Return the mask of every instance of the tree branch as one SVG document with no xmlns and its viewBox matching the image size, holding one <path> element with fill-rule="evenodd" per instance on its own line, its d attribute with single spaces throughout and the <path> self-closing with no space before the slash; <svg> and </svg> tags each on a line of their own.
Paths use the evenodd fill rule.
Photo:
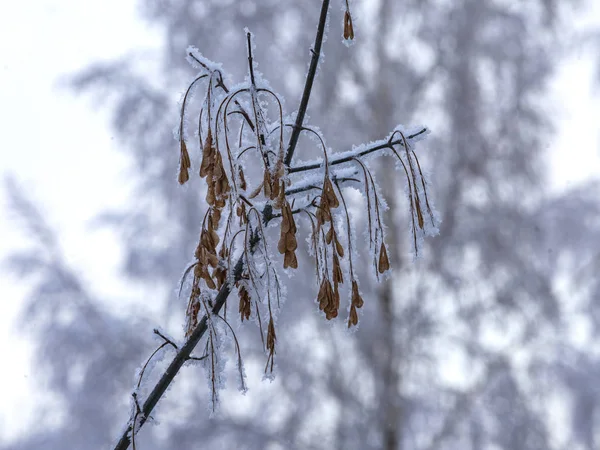
<svg viewBox="0 0 600 450">
<path fill-rule="evenodd" d="M 303 124 L 304 119 L 311 93 L 314 79 L 316 75 L 324 33 L 329 5 L 329 0 L 323 0 L 318 27 L 314 46 L 312 50 L 312 58 L 310 64 L 300 105 L 284 161 L 285 165 L 289 167 L 294 153 Z"/>
<path fill-rule="evenodd" d="M 208 315 L 204 315 L 201 320 L 188 339 L 178 352 L 142 406 L 140 422 L 135 428 L 136 433 L 140 430 L 153 410 L 191 354 L 205 333 L 208 327 Z M 288 167 L 296 146 L 310 96 L 319 58 L 329 4 L 329 0 L 324 0 L 321 11 L 321 15 L 309 70 L 294 129 L 288 147 L 285 162 Z M 221 288 L 215 299 L 212 314 L 217 315 L 225 303 L 233 287 L 227 281 Z M 113 450 L 125 450 L 129 448 L 134 427 L 135 415 Z M 234 269 L 234 282 L 240 280 L 243 270 L 243 257 L 239 258 Z M 246 118 L 250 126 L 254 129 L 253 125 L 241 105 L 236 100 L 236 104 Z M 256 237 L 251 244 L 252 249 L 260 238 Z M 221 79 L 220 85 L 227 93 L 227 89 Z M 267 222 L 270 218 L 264 211 L 263 216 Z M 190 53 L 190 56 L 204 66 L 201 62 Z"/>
<path fill-rule="evenodd" d="M 141 409 L 141 418 L 139 423 L 136 427 L 136 432 L 140 430 L 147 420 L 157 403 L 164 394 L 186 361 L 189 359 L 192 352 L 208 328 L 208 316 L 204 315 L 200 322 L 184 345 L 180 349 L 144 403 Z M 215 303 L 212 309 L 212 314 L 217 315 L 225 303 L 231 291 L 231 284 L 227 281 L 221 288 L 215 299 Z M 133 430 L 134 423 L 131 421 L 117 444 L 114 450 L 126 450 L 129 446 L 131 442 L 131 434 Z M 240 257 L 235 266 L 234 271 L 234 280 L 237 281 L 241 278 L 243 267 L 243 257 Z"/>
<path fill-rule="evenodd" d="M 351 161 L 355 158 L 359 157 L 396 145 L 404 146 L 402 138 L 394 141 L 385 141 L 368 148 L 362 151 L 345 156 L 329 159 L 329 166 L 336 165 Z M 320 168 L 324 164 L 320 163 L 315 163 L 289 168 L 288 173 L 297 173 Z M 428 128 L 423 128 L 422 130 L 407 137 L 407 140 L 413 139 L 418 136 L 426 132 Z"/>
</svg>

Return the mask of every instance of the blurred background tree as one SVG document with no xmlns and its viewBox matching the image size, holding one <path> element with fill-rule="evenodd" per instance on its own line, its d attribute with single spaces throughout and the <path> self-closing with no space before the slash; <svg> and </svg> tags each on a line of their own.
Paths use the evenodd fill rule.
<svg viewBox="0 0 600 450">
<path fill-rule="evenodd" d="M 357 43 L 349 49 L 340 44 L 342 11 L 333 5 L 328 41 L 309 109 L 309 123 L 318 125 L 334 148 L 345 151 L 354 143 L 385 137 L 397 123 L 428 125 L 434 132 L 419 150 L 422 166 L 431 170 L 432 195 L 443 220 L 440 236 L 428 242 L 422 259 L 412 264 L 403 182 L 384 163 L 380 176 L 390 205 L 388 234 L 394 271 L 391 281 L 380 285 L 362 282 L 365 305 L 359 329 L 352 336 L 319 315 L 307 257 L 300 254 L 300 271 L 286 283 L 293 296 L 283 306 L 279 320 L 278 375 L 274 383 L 260 383 L 264 357 L 254 329 L 238 331 L 251 380 L 249 394 L 242 398 L 230 381 L 219 416 L 208 421 L 209 397 L 201 368 L 187 368 L 155 415 L 161 426 L 144 428 L 139 437 L 139 447 L 146 450 L 207 448 L 289 449 L 597 449 L 599 393 L 593 382 L 600 366 L 595 341 L 599 328 L 597 276 L 598 188 L 593 184 L 552 197 L 548 191 L 547 149 L 554 129 L 546 98 L 549 81 L 561 59 L 572 10 L 581 3 L 548 0 L 514 3 L 494 0 L 422 0 L 357 2 L 353 2 Z M 12 206 L 32 238 L 32 249 L 14 254 L 8 263 L 21 275 L 31 277 L 33 287 L 22 318 L 35 342 L 37 371 L 55 398 L 54 407 L 39 411 L 39 426 L 5 449 L 108 448 L 128 419 L 130 394 L 136 369 L 155 346 L 149 332 L 157 323 L 180 337 L 186 305 L 172 292 L 194 250 L 204 209 L 202 188 L 196 179 L 183 191 L 176 182 L 177 146 L 171 133 L 178 120 L 177 97 L 194 74 L 185 61 L 185 48 L 192 43 L 240 80 L 246 69 L 242 30 L 246 25 L 255 33 L 256 59 L 275 90 L 285 95 L 288 109 L 297 107 L 321 2 L 146 0 L 140 4 L 145 19 L 164 29 L 165 50 L 149 64 L 135 55 L 107 64 L 97 64 L 72 79 L 75 90 L 99 96 L 113 112 L 114 126 L 131 161 L 131 178 L 135 183 L 135 200 L 126 211 L 106 211 L 99 219 L 121 235 L 124 248 L 123 277 L 153 287 L 154 297 L 145 299 L 147 309 L 116 307 L 120 299 L 97 298 L 80 278 L 81 269 L 65 265 L 56 234 L 14 181 L 7 184 Z M 297 159 L 313 157 L 299 145 Z"/>
</svg>

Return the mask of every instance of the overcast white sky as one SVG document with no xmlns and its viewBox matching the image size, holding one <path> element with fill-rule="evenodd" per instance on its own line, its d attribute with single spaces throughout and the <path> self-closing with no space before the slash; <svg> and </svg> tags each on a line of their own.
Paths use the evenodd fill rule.
<svg viewBox="0 0 600 450">
<path fill-rule="evenodd" d="M 126 190 L 123 174 L 127 161 L 118 151 L 109 127 L 107 111 L 94 111 L 91 100 L 76 97 L 59 85 L 62 78 L 98 60 L 109 60 L 132 49 L 157 48 L 161 45 L 159 30 L 151 30 L 137 19 L 134 0 L 107 0 L 100 2 L 83 2 L 75 0 L 33 0 L 26 2 L 3 2 L 0 9 L 0 176 L 14 173 L 26 191 L 42 204 L 52 225 L 61 231 L 62 243 L 70 263 L 86 266 L 86 279 L 93 283 L 96 290 L 108 294 L 121 287 L 114 282 L 119 256 L 118 245 L 110 234 L 89 230 L 88 221 L 99 211 L 124 201 Z M 572 186 L 589 177 L 600 175 L 599 137 L 600 133 L 600 98 L 592 89 L 593 64 L 590 52 L 582 52 L 565 63 L 553 86 L 559 135 L 551 147 L 553 188 L 557 190 Z M 13 436 L 26 428 L 27 422 L 22 420 L 35 408 L 35 400 L 31 395 L 31 381 L 37 377 L 29 360 L 28 347 L 15 322 L 25 288 L 0 270 L 0 352 L 4 366 L 0 372 L 0 435 Z M 0 260 L 12 249 L 26 243 L 6 214 L 4 195 L 0 192 Z M 600 23 L 600 4 L 585 20 Z M 89 249 L 89 257 L 80 250 L 84 245 Z"/>
</svg>

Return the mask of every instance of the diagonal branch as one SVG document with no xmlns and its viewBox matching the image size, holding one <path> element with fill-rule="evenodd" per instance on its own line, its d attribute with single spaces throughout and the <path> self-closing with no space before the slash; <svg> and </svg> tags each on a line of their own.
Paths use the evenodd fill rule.
<svg viewBox="0 0 600 450">
<path fill-rule="evenodd" d="M 180 349 L 142 406 L 140 422 L 136 426 L 136 433 L 142 427 L 160 399 L 164 394 L 181 368 L 190 357 L 192 352 L 206 331 L 208 326 L 208 316 L 204 315 L 200 322 L 184 345 Z M 227 282 L 222 287 L 216 297 L 214 305 L 212 309 L 212 315 L 218 315 L 231 291 L 231 283 Z M 113 450 L 126 450 L 130 444 L 134 424 L 132 420 Z M 237 281 L 241 278 L 243 267 L 243 259 L 241 256 L 234 269 L 234 280 Z"/>
<path fill-rule="evenodd" d="M 314 46 L 312 50 L 312 56 L 299 109 L 289 143 L 284 162 L 288 168 L 291 163 L 293 156 L 303 124 L 304 119 L 317 70 L 324 33 L 329 5 L 329 0 L 323 0 L 318 27 Z"/>
</svg>

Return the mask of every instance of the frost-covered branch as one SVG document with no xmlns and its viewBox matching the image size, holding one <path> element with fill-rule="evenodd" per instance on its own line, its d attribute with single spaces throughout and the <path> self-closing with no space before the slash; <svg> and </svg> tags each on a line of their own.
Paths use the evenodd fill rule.
<svg viewBox="0 0 600 450">
<path fill-rule="evenodd" d="M 396 158 L 398 170 L 405 176 L 415 257 L 424 236 L 436 234 L 438 221 L 427 193 L 427 184 L 413 146 L 427 135 L 427 128 L 406 129 L 399 125 L 386 139 L 332 155 L 318 129 L 303 124 L 317 68 L 326 26 L 329 1 L 324 0 L 304 90 L 294 125 L 286 124 L 282 100 L 254 66 L 252 34 L 246 30 L 248 75 L 245 81 L 230 88 L 225 86 L 223 68 L 193 49 L 188 52 L 188 60 L 200 71 L 186 91 L 181 102 L 180 123 L 176 133 L 180 145 L 179 184 L 189 181 L 193 158 L 189 154 L 198 150 L 198 174 L 206 183 L 206 212 L 202 221 L 193 261 L 184 272 L 180 290 L 187 298 L 185 333 L 187 339 L 144 403 L 140 407 L 138 387 L 134 392 L 135 410 L 115 450 L 125 450 L 139 430 L 201 339 L 206 338 L 205 353 L 199 360 L 205 368 L 214 411 L 217 406 L 223 381 L 221 325 L 233 335 L 241 389 L 246 390 L 243 362 L 234 329 L 220 312 L 232 292 L 237 290 L 240 322 L 255 318 L 266 355 L 265 376 L 273 376 L 276 351 L 276 319 L 284 291 L 280 281 L 280 265 L 271 254 L 272 234 L 266 230 L 271 221 L 279 225 L 277 249 L 283 260 L 283 269 L 297 269 L 298 224 L 307 229 L 316 271 L 317 302 L 327 321 L 337 318 L 341 307 L 341 284 L 352 283 L 347 327 L 357 326 L 363 301 L 353 266 L 352 225 L 341 183 L 352 181 L 366 199 L 369 242 L 374 275 L 379 280 L 390 268 L 384 233 L 383 212 L 386 207 L 373 174 L 366 161 L 379 151 Z M 321 160 L 302 163 L 290 168 L 300 133 L 307 133 L 323 156 Z M 346 8 L 344 20 L 344 39 L 354 38 L 350 13 Z M 173 342 L 165 338 L 161 348 Z M 189 111 L 193 108 L 196 112 L 191 121 Z M 140 378 L 145 375 L 147 363 L 140 373 Z"/>
<path fill-rule="evenodd" d="M 193 351 L 208 329 L 208 315 L 205 315 L 194 330 L 185 343 L 179 350 L 173 360 L 165 371 L 162 376 L 149 395 L 141 408 L 141 414 L 138 421 L 135 423 L 136 433 L 142 427 L 150 416 L 154 408 L 162 397 L 182 367 L 191 357 Z M 231 283 L 225 283 L 215 298 L 214 305 L 211 311 L 213 315 L 217 316 L 225 303 L 231 291 L 232 287 Z M 134 422 L 131 421 L 113 450 L 125 450 L 130 446 Z M 242 258 L 236 262 L 234 280 L 238 280 L 241 275 L 243 266 Z"/>
<path fill-rule="evenodd" d="M 286 166 L 290 166 L 297 144 L 299 136 L 303 126 L 304 119 L 317 70 L 320 57 L 321 48 L 324 36 L 329 6 L 329 0 L 323 0 L 321 10 L 317 33 L 314 46 L 312 50 L 312 56 L 308 73 L 306 79 L 300 106 L 297 114 L 295 123 L 289 143 L 284 162 Z"/>
<path fill-rule="evenodd" d="M 341 154 L 329 161 L 329 166 L 337 165 L 352 161 L 353 159 L 365 156 L 380 150 L 384 150 L 397 145 L 404 146 L 404 141 L 401 139 L 397 139 L 392 141 L 388 140 L 381 140 L 369 146 L 363 147 L 359 147 L 358 149 Z M 296 173 L 322 168 L 322 162 L 314 162 L 316 163 L 306 164 L 299 166 L 289 168 L 289 173 Z M 409 141 L 422 136 L 427 133 L 428 129 L 423 127 L 421 130 L 405 137 Z"/>
</svg>

